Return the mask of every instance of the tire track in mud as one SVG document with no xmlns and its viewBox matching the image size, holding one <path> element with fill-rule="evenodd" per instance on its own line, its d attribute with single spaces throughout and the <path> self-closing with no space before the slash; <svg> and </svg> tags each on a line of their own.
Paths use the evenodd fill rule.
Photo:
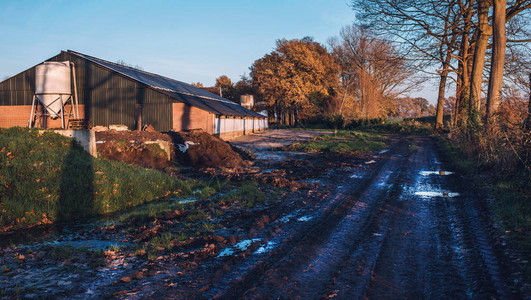
<svg viewBox="0 0 531 300">
<path fill-rule="evenodd" d="M 349 249 L 355 244 L 361 235 L 361 231 L 368 226 L 373 216 L 379 212 L 382 205 L 389 193 L 388 185 L 394 182 L 407 151 L 407 141 L 401 140 L 392 144 L 384 159 L 380 159 L 370 170 L 370 174 L 362 179 L 352 179 L 348 188 L 343 188 L 321 215 L 317 217 L 310 230 L 297 232 L 258 264 L 250 267 L 244 275 L 232 280 L 228 278 L 223 279 L 227 287 L 216 295 L 221 298 L 237 298 L 242 296 L 252 298 L 281 298 L 295 296 L 315 298 L 316 295 L 323 295 L 331 281 L 336 271 L 344 261 Z M 213 294 L 202 294 L 201 297 L 209 297 Z"/>
<path fill-rule="evenodd" d="M 511 274 L 502 267 L 507 265 L 502 251 L 494 239 L 485 207 L 481 206 L 477 195 L 470 195 L 459 182 L 463 179 L 455 175 L 445 176 L 433 173 L 445 169 L 438 159 L 432 138 L 411 138 L 416 147 L 407 147 L 412 141 L 400 137 L 364 180 L 356 181 L 333 198 L 310 228 L 302 227 L 285 240 L 283 245 L 229 283 L 230 278 L 224 278 L 226 286 L 216 295 L 220 298 L 266 298 L 270 299 L 299 298 L 303 299 L 328 298 L 352 299 L 375 298 L 486 298 L 519 299 L 523 297 L 514 286 Z M 207 293 L 200 296 L 208 297 L 213 295 Z"/>
<path fill-rule="evenodd" d="M 503 270 L 500 251 L 496 251 L 488 232 L 489 227 L 476 198 L 466 195 L 451 197 L 448 187 L 462 192 L 454 176 L 427 176 L 419 174 L 426 170 L 441 170 L 442 165 L 437 160 L 433 146 L 433 140 L 417 139 L 422 141 L 418 150 L 410 156 L 408 170 L 399 177 L 403 184 L 394 184 L 394 197 L 389 197 L 383 213 L 376 216 L 361 242 L 352 252 L 330 287 L 327 296 L 345 299 L 432 298 L 438 299 L 459 298 L 486 298 L 519 299 L 523 297 L 516 290 L 509 287 L 509 273 Z M 447 191 L 447 194 L 425 197 L 414 193 L 427 188 L 436 191 Z"/>
</svg>

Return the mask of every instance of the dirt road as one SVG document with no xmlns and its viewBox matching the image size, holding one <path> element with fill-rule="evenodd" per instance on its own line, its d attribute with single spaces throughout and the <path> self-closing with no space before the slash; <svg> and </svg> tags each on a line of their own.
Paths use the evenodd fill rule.
<svg viewBox="0 0 531 300">
<path fill-rule="evenodd" d="M 192 297 L 249 298 L 299 298 L 303 299 L 326 298 L 361 299 L 365 297 L 377 299 L 388 298 L 518 298 L 522 297 L 516 289 L 513 276 L 509 273 L 503 247 L 496 239 L 480 195 L 466 187 L 466 179 L 447 170 L 439 157 L 432 138 L 398 138 L 385 150 L 351 174 L 343 174 L 346 179 L 335 192 L 288 215 L 282 224 L 280 233 L 270 240 L 271 250 L 259 257 L 251 257 L 225 267 L 224 273 L 205 286 L 201 292 L 192 292 Z"/>
<path fill-rule="evenodd" d="M 57 230 L 47 235 L 52 244 L 81 245 L 86 248 L 96 243 L 102 248 L 115 243 L 106 253 L 104 266 L 94 263 L 86 249 L 77 256 L 61 248 L 46 249 L 46 244 L 21 244 L 16 247 L 0 248 L 0 264 L 4 265 L 0 278 L 0 299 L 22 297 L 66 299 L 108 298 L 121 299 L 310 299 L 328 298 L 349 299 L 524 299 L 529 298 L 529 287 L 524 286 L 509 256 L 511 252 L 492 223 L 482 195 L 469 186 L 466 178 L 449 170 L 437 149 L 436 141 L 428 137 L 390 137 L 388 148 L 371 154 L 293 153 L 271 148 L 295 141 L 306 133 L 281 131 L 280 145 L 274 144 L 276 136 L 253 137 L 250 141 L 235 141 L 256 153 L 257 160 L 247 175 L 229 174 L 233 179 L 254 180 L 267 188 L 274 200 L 245 209 L 228 209 L 211 221 L 218 225 L 205 236 L 194 237 L 152 255 L 140 254 L 144 234 L 154 234 L 159 230 L 178 232 L 189 223 L 177 213 L 162 213 L 143 223 L 122 223 L 106 219 L 85 224 L 81 227 Z M 186 205 L 209 208 L 207 199 Z"/>
<path fill-rule="evenodd" d="M 271 129 L 260 133 L 249 135 L 244 135 L 230 140 L 231 143 L 243 148 L 254 150 L 260 150 L 285 146 L 310 139 L 320 135 L 333 133 L 333 131 L 325 130 L 298 130 L 276 129 Z"/>
</svg>

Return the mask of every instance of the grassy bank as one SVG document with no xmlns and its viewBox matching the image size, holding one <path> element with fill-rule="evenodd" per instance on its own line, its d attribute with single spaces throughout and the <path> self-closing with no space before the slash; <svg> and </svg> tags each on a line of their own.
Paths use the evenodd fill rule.
<svg viewBox="0 0 531 300">
<path fill-rule="evenodd" d="M 202 187 L 200 183 L 191 181 L 186 182 L 155 170 L 132 166 L 125 163 L 92 158 L 76 143 L 70 139 L 51 132 L 40 134 L 38 130 L 30 130 L 23 128 L 0 129 L 0 221 L 0 232 L 41 224 L 47 224 L 59 221 L 68 221 L 73 219 L 111 213 L 126 208 L 149 202 L 162 197 L 190 194 L 193 189 Z"/>
<path fill-rule="evenodd" d="M 341 130 L 336 134 L 329 134 L 316 137 L 311 140 L 301 143 L 294 144 L 288 147 L 288 150 L 292 151 L 311 152 L 323 152 L 342 153 L 365 152 L 380 150 L 385 147 L 386 137 L 378 135 L 345 130 Z"/>
</svg>

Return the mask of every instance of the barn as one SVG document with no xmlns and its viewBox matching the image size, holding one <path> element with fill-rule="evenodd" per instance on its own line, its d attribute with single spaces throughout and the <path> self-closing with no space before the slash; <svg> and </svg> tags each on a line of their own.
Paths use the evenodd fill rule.
<svg viewBox="0 0 531 300">
<path fill-rule="evenodd" d="M 223 138 L 229 138 L 267 129 L 268 125 L 266 117 L 203 89 L 166 77 L 114 63 L 73 51 L 63 51 L 45 62 L 69 62 L 73 66 L 72 90 L 76 90 L 80 119 L 89 120 L 92 126 L 126 125 L 130 131 L 151 124 L 157 131 L 179 131 L 200 129 Z M 36 71 L 37 65 L 0 83 L 0 127 L 28 126 L 36 89 Z M 47 115 L 41 125 L 47 128 L 61 128 L 61 122 Z M 63 110 L 68 111 L 71 109 L 68 104 Z"/>
</svg>

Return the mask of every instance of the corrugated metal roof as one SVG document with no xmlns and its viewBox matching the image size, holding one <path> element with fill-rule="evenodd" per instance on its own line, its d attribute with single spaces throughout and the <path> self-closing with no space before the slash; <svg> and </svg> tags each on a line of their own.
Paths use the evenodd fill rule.
<svg viewBox="0 0 531 300">
<path fill-rule="evenodd" d="M 142 83 L 150 87 L 156 91 L 164 94 L 176 100 L 215 114 L 237 116 L 243 116 L 265 118 L 260 114 L 247 109 L 237 104 L 205 90 L 180 81 L 144 71 L 114 63 L 73 51 L 68 50 L 68 53 L 85 59 L 123 75 L 131 79 Z"/>
</svg>

